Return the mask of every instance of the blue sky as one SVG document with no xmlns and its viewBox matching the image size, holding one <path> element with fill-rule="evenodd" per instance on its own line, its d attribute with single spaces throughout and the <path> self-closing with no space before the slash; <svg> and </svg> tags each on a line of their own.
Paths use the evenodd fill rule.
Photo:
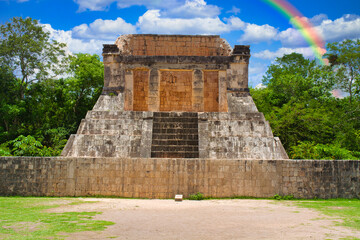
<svg viewBox="0 0 360 240">
<path fill-rule="evenodd" d="M 52 38 L 67 43 L 69 51 L 73 53 L 82 52 L 101 54 L 102 44 L 107 43 L 113 43 L 120 34 L 138 33 L 181 34 L 216 34 L 226 39 L 232 47 L 236 44 L 244 44 L 251 45 L 251 54 L 249 80 L 250 85 L 255 86 L 260 83 L 263 75 L 267 67 L 275 58 L 287 53 L 298 52 L 309 58 L 314 58 L 313 53 L 301 36 L 284 16 L 261 0 L 230 0 L 224 1 L 204 0 L 75 0 L 0 0 L 0 24 L 6 23 L 10 18 L 17 16 L 28 17 L 39 20 L 51 34 Z M 289 0 L 303 15 L 311 21 L 316 29 L 326 42 L 341 41 L 345 39 L 360 39 L 360 0 Z"/>
</svg>

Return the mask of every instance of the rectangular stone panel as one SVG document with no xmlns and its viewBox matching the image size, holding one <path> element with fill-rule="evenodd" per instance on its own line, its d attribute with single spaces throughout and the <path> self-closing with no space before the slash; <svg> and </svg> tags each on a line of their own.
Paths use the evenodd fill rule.
<svg viewBox="0 0 360 240">
<path fill-rule="evenodd" d="M 133 91 L 134 91 L 133 98 L 133 110 L 136 111 L 148 111 L 149 91 L 149 70 L 145 69 L 136 69 L 134 70 L 133 71 L 133 80 L 134 84 Z"/>
<path fill-rule="evenodd" d="M 182 70 L 178 71 L 174 70 L 170 71 L 166 70 L 161 71 L 160 90 L 160 111 L 188 111 L 186 112 L 192 111 L 192 71 L 188 71 Z"/>
<path fill-rule="evenodd" d="M 217 71 L 204 71 L 204 111 L 207 112 L 219 112 L 219 72 Z"/>
<path fill-rule="evenodd" d="M 160 35 L 139 34 L 135 35 L 124 35 L 118 38 L 117 43 L 116 43 L 121 50 L 123 55 L 145 56 L 229 56 L 231 52 L 231 48 L 225 40 L 220 38 L 220 36 L 216 35 L 211 36 L 193 35 L 194 36 L 186 35 Z"/>
</svg>

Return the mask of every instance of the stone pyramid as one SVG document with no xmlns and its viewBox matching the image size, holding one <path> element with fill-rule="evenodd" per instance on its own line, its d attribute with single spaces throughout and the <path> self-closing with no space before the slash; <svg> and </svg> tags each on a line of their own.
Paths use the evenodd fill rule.
<svg viewBox="0 0 360 240">
<path fill-rule="evenodd" d="M 223 39 L 216 35 L 207 36 L 191 35 L 162 35 L 141 34 L 120 36 L 113 45 L 104 45 L 103 56 L 105 71 L 103 92 L 94 107 L 82 121 L 76 134 L 72 134 L 61 155 L 68 157 L 111 157 L 134 158 L 192 158 L 215 159 L 289 159 L 279 139 L 273 136 L 269 123 L 265 119 L 263 114 L 258 111 L 249 93 L 248 84 L 248 69 L 250 54 L 249 46 L 235 45 L 234 49 Z"/>
</svg>

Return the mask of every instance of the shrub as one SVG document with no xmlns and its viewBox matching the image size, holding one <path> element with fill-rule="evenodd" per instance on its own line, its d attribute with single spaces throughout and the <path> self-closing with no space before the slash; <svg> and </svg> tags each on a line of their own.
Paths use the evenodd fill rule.
<svg viewBox="0 0 360 240">
<path fill-rule="evenodd" d="M 189 200 L 204 200 L 205 198 L 203 194 L 199 192 L 195 194 L 190 194 L 189 196 Z"/>
<path fill-rule="evenodd" d="M 359 159 L 359 153 L 350 151 L 335 144 L 326 144 L 328 145 L 320 144 L 316 144 L 313 142 L 298 142 L 300 143 L 296 146 L 291 147 L 290 157 L 293 159 L 315 159 L 350 160 L 354 160 Z"/>
<path fill-rule="evenodd" d="M 293 195 L 288 195 L 282 196 L 277 194 L 272 197 L 276 200 L 291 200 L 295 199 Z"/>
</svg>

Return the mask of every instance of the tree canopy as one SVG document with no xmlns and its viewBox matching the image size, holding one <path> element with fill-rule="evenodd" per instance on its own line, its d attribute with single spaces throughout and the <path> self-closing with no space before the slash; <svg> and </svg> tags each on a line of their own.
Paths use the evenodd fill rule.
<svg viewBox="0 0 360 240">
<path fill-rule="evenodd" d="M 21 80 L 21 84 L 19 87 L 20 98 L 23 98 L 28 84 L 37 81 L 41 81 L 49 77 L 58 75 L 62 70 L 61 66 L 65 55 L 64 47 L 67 46 L 63 43 L 59 43 L 53 40 L 50 40 L 50 36 L 49 32 L 44 31 L 43 26 L 39 25 L 38 21 L 30 18 L 15 17 L 9 22 L 0 26 L 0 60 L 3 64 L 12 69 Z"/>
<path fill-rule="evenodd" d="M 274 64 L 270 65 L 263 79 L 264 89 L 252 89 L 251 93 L 260 112 L 263 112 L 266 118 L 270 123 L 275 136 L 279 136 L 290 158 L 335 159 L 360 159 L 360 100 L 357 88 L 359 81 L 359 67 L 360 41 L 347 40 L 341 43 L 328 44 L 329 53 L 327 55 L 332 63 L 328 66 L 320 66 L 313 60 L 305 59 L 301 54 L 293 53 L 276 59 Z M 339 98 L 333 96 L 332 91 L 338 88 L 345 90 L 350 95 Z M 342 87 L 352 85 L 351 89 Z"/>
<path fill-rule="evenodd" d="M 65 54 L 65 44 L 51 40 L 49 35 L 37 21 L 30 18 L 13 18 L 11 22 L 0 26 L 1 39 L 0 44 L 0 57 L 1 61 L 0 70 L 0 155 L 12 155 L 50 156 L 60 154 L 70 134 L 76 132 L 78 125 L 88 110 L 92 108 L 101 92 L 104 72 L 102 63 L 99 56 L 87 54 L 77 54 L 69 56 Z"/>
</svg>

